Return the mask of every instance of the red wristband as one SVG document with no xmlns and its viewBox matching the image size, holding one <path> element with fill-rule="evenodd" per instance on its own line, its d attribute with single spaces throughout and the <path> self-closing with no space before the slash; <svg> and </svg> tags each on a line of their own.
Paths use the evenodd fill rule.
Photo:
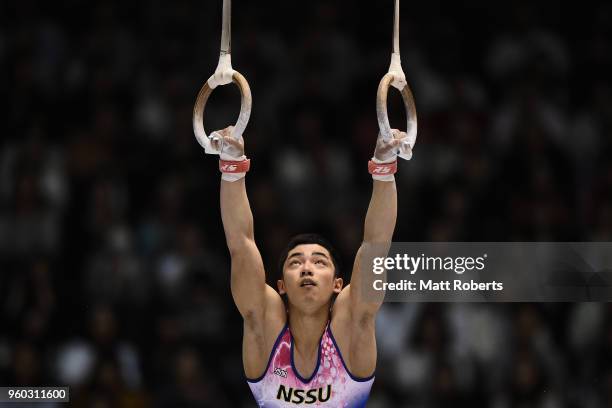
<svg viewBox="0 0 612 408">
<path fill-rule="evenodd" d="M 397 160 L 393 162 L 389 163 L 384 163 L 378 164 L 370 160 L 368 163 L 368 170 L 370 174 L 383 176 L 386 175 L 394 175 L 397 171 Z"/>
<path fill-rule="evenodd" d="M 243 173 L 249 171 L 250 167 L 250 159 L 246 159 L 241 161 L 231 161 L 219 160 L 219 170 L 223 173 Z"/>
</svg>

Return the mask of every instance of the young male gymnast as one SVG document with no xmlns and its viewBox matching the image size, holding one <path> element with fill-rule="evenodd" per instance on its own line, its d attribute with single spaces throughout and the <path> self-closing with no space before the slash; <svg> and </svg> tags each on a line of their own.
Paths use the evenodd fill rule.
<svg viewBox="0 0 612 408">
<path fill-rule="evenodd" d="M 291 239 L 281 257 L 277 290 L 267 285 L 263 262 L 255 242 L 253 220 L 245 186 L 245 175 L 251 163 L 244 154 L 244 140 L 231 137 L 233 127 L 229 127 L 211 135 L 213 145 L 220 153 L 220 170 L 222 174 L 220 193 L 221 214 L 227 243 L 231 257 L 231 293 L 244 322 L 242 354 L 244 368 L 249 387 L 260 407 L 293 407 L 299 404 L 312 404 L 318 406 L 358 408 L 365 406 L 373 383 L 377 357 L 375 331 L 375 318 L 384 297 L 365 300 L 360 292 L 366 283 L 359 268 L 366 245 L 375 244 L 383 248 L 391 242 L 397 217 L 397 196 L 394 176 L 399 151 L 406 148 L 407 134 L 393 129 L 391 140 L 385 140 L 379 135 L 372 160 L 367 164 L 373 179 L 373 190 L 365 221 L 363 241 L 354 262 L 351 282 L 344 287 L 335 250 L 323 237 L 315 234 L 301 234 Z"/>
</svg>

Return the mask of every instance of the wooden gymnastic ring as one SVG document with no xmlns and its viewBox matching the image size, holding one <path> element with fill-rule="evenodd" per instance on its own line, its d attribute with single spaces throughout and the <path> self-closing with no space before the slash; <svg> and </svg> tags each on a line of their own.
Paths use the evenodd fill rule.
<svg viewBox="0 0 612 408">
<path fill-rule="evenodd" d="M 377 93 L 377 101 L 376 106 L 378 123 L 381 134 L 386 141 L 392 138 L 390 125 L 388 117 L 387 106 L 387 101 L 388 91 L 394 79 L 393 73 L 387 73 L 380 82 Z M 407 128 L 406 132 L 409 137 L 409 141 L 413 137 L 416 142 L 417 120 L 417 114 L 413 95 L 410 87 L 406 84 L 401 90 L 400 92 L 402 96 L 407 117 Z"/>
<path fill-rule="evenodd" d="M 240 113 L 232 134 L 235 138 L 239 139 L 242 135 L 248 124 L 251 112 L 252 104 L 252 97 L 250 87 L 245 78 L 239 72 L 234 71 L 232 78 L 232 82 L 238 86 L 241 94 L 241 106 Z M 213 90 L 207 81 L 202 87 L 199 92 L 196 99 L 193 110 L 193 126 L 194 132 L 201 144 L 208 140 L 204 127 L 204 113 L 207 102 Z"/>
</svg>

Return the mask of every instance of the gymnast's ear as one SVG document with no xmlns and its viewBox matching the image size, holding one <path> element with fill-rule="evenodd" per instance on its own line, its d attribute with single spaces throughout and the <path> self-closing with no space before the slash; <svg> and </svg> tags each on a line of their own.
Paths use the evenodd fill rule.
<svg viewBox="0 0 612 408">
<path fill-rule="evenodd" d="M 285 295 L 286 293 L 284 282 L 282 279 L 278 279 L 280 280 L 277 280 L 277 284 L 278 290 L 280 295 Z"/>
<path fill-rule="evenodd" d="M 333 292 L 336 294 L 338 294 L 342 291 L 343 287 L 343 279 L 341 278 L 334 278 L 333 288 Z"/>
</svg>

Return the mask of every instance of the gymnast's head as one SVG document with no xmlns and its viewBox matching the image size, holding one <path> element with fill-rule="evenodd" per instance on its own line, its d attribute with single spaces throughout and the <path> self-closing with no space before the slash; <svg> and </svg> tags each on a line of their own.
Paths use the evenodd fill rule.
<svg viewBox="0 0 612 408">
<path fill-rule="evenodd" d="M 291 239 L 282 254 L 279 263 L 279 279 L 277 283 L 279 293 L 286 296 L 288 306 L 297 308 L 307 313 L 315 312 L 324 307 L 329 308 L 337 295 L 342 290 L 343 282 L 337 253 L 333 246 L 322 236 L 310 233 L 297 235 Z"/>
</svg>

